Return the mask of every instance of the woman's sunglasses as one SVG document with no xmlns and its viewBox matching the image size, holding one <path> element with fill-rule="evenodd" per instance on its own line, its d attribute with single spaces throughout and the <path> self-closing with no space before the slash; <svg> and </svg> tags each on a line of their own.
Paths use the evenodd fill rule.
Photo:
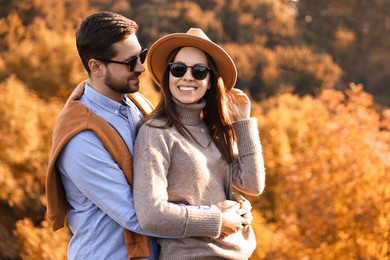
<svg viewBox="0 0 390 260">
<path fill-rule="evenodd" d="M 180 77 L 184 76 L 187 71 L 188 68 L 191 68 L 192 76 L 197 80 L 201 80 L 205 79 L 208 74 L 209 70 L 211 69 L 203 65 L 200 65 L 188 66 L 182 63 L 169 63 L 170 70 L 171 74 L 175 77 Z"/>
<path fill-rule="evenodd" d="M 129 70 L 131 73 L 134 69 L 136 65 L 138 58 L 139 58 L 142 65 L 145 61 L 147 54 L 148 50 L 144 48 L 143 47 L 139 56 L 134 56 L 130 58 L 127 62 L 124 62 L 112 60 L 109 60 L 97 59 L 103 62 L 112 63 L 123 64 L 129 66 Z"/>
</svg>

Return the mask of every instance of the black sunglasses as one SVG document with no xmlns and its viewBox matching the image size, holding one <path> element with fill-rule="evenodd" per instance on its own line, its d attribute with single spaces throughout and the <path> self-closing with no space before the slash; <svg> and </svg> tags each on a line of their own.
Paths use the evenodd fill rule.
<svg viewBox="0 0 390 260">
<path fill-rule="evenodd" d="M 182 63 L 169 63 L 170 70 L 171 74 L 175 77 L 180 77 L 184 76 L 187 71 L 188 68 L 191 68 L 192 74 L 193 77 L 197 80 L 201 80 L 205 79 L 207 75 L 210 70 L 211 69 L 203 65 L 200 65 L 188 66 Z"/>
<path fill-rule="evenodd" d="M 139 58 L 142 65 L 145 61 L 147 54 L 148 50 L 144 48 L 143 47 L 139 56 L 134 56 L 130 58 L 127 62 L 122 62 L 113 60 L 109 60 L 99 59 L 98 60 L 103 62 L 112 63 L 123 64 L 129 66 L 129 71 L 133 71 L 136 65 L 138 58 Z"/>
</svg>

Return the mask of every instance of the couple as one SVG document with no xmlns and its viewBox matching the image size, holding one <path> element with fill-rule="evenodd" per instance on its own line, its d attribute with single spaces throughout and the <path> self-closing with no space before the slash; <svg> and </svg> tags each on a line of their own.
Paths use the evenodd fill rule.
<svg viewBox="0 0 390 260">
<path fill-rule="evenodd" d="M 53 134 L 53 143 L 46 180 L 46 193 L 48 205 L 48 216 L 55 230 L 62 228 L 67 214 L 69 225 L 73 235 L 68 248 L 68 259 L 126 259 L 130 258 L 167 259 L 247 259 L 255 249 L 256 241 L 251 226 L 252 216 L 250 203 L 240 195 L 233 195 L 232 187 L 250 195 L 258 196 L 264 190 L 265 174 L 256 118 L 250 118 L 250 100 L 243 92 L 233 88 L 236 80 L 236 67 L 228 54 L 220 47 L 214 43 L 199 29 L 192 28 L 186 33 L 171 34 L 157 40 L 148 51 L 140 46 L 136 34 L 138 28 L 136 23 L 118 14 L 110 12 L 98 12 L 84 19 L 76 33 L 76 42 L 79 54 L 89 77 L 88 81 L 80 83 L 71 94 L 58 119 Z M 145 59 L 152 78 L 161 89 L 161 99 L 155 110 L 138 91 L 140 74 L 144 72 L 143 64 Z"/>
</svg>

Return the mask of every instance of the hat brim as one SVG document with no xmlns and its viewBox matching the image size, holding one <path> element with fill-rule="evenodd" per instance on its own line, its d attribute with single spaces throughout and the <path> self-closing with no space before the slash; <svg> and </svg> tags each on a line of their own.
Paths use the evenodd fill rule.
<svg viewBox="0 0 390 260">
<path fill-rule="evenodd" d="M 174 33 L 163 37 L 158 40 L 152 45 L 148 51 L 146 64 L 152 78 L 157 85 L 161 87 L 162 83 L 163 74 L 167 66 L 168 61 L 167 60 L 170 53 L 175 49 L 179 47 L 193 47 L 198 48 L 210 55 L 216 64 L 218 71 L 224 82 L 226 90 L 229 90 L 233 88 L 236 82 L 237 76 L 237 72 L 236 67 L 233 61 L 226 51 L 216 44 L 211 41 L 192 35 L 185 33 Z"/>
</svg>

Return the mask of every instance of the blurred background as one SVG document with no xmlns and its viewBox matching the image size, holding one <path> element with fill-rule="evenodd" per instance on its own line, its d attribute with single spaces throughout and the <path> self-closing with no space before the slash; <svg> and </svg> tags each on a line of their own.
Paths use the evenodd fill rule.
<svg viewBox="0 0 390 260">
<path fill-rule="evenodd" d="M 138 36 L 142 45 L 147 48 L 158 38 L 171 32 L 185 32 L 191 27 L 201 27 L 211 39 L 225 48 L 232 57 L 238 68 L 237 88 L 242 88 L 252 99 L 253 116 L 258 118 L 267 176 L 265 193 L 258 197 L 250 197 L 255 218 L 253 224 L 257 238 L 257 248 L 251 259 L 390 259 L 390 19 L 390 0 L 203 0 L 195 1 L 149 0 L 0 0 L 0 259 L 66 259 L 66 251 L 70 233 L 67 227 L 54 233 L 47 222 L 44 184 L 53 128 L 58 114 L 72 89 L 82 80 L 87 78 L 76 50 L 74 34 L 81 19 L 92 12 L 102 10 L 115 11 L 135 20 L 140 27 Z M 156 105 L 159 95 L 148 74 L 144 73 L 141 80 L 141 92 Z"/>
</svg>

